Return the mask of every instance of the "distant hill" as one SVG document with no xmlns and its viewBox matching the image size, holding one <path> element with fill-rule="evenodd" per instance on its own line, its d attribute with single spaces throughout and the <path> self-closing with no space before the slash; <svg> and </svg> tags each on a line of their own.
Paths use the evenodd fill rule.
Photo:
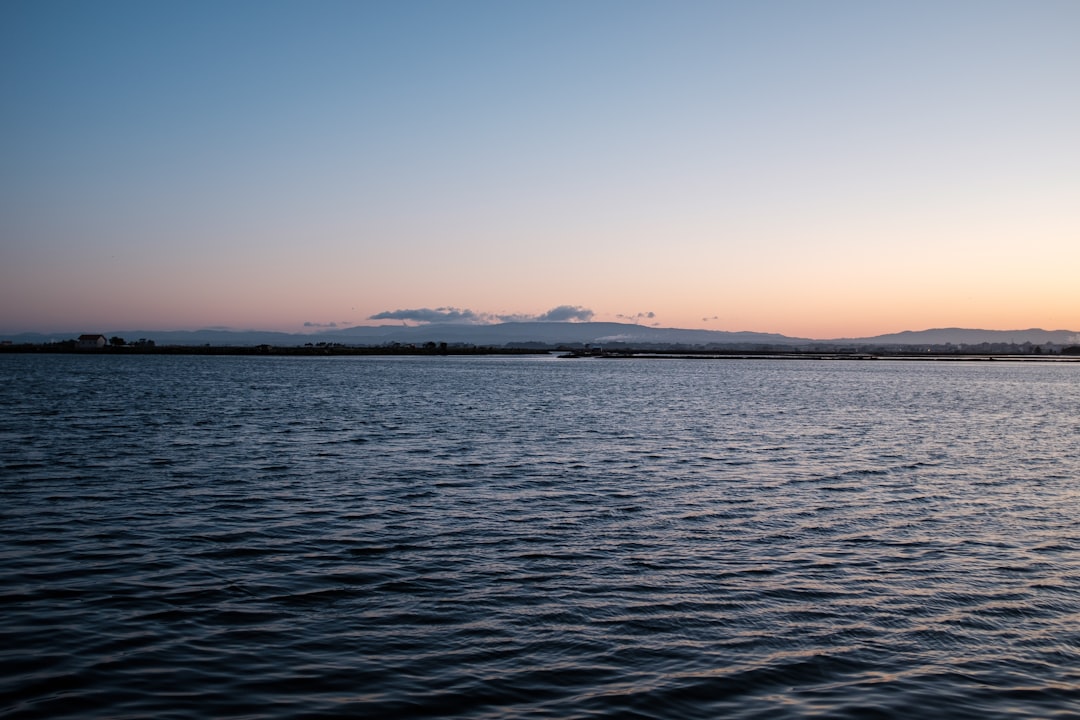
<svg viewBox="0 0 1080 720">
<path fill-rule="evenodd" d="M 907 331 L 866 338 L 833 340 L 828 342 L 871 345 L 976 345 L 984 343 L 997 344 L 1024 344 L 1043 345 L 1047 344 L 1060 345 L 1080 344 L 1080 332 L 1065 330 L 1050 331 L 1039 329 L 1013 330 L 1005 331 L 955 328 L 941 328 L 918 331 Z"/>
<path fill-rule="evenodd" d="M 361 326 L 303 334 L 242 330 L 209 329 L 192 331 L 109 331 L 107 337 L 119 336 L 130 342 L 144 337 L 162 345 L 254 346 L 264 344 L 280 346 L 292 346 L 321 342 L 376 346 L 394 343 L 421 344 L 428 342 L 502 347 L 509 345 L 537 344 L 550 346 L 587 344 L 600 345 L 610 343 L 671 345 L 796 344 L 809 341 L 771 333 L 733 332 L 649 327 L 624 323 L 586 322 L 511 322 L 490 325 L 441 323 L 415 326 Z M 62 341 L 76 337 L 81 333 L 54 334 L 24 334 L 2 337 L 16 343 L 41 343 Z"/>
<path fill-rule="evenodd" d="M 1048 331 L 1039 329 L 1004 331 L 952 328 L 910 331 L 865 338 L 818 340 L 767 333 L 650 327 L 626 323 L 594 322 L 509 322 L 491 325 L 442 323 L 414 326 L 358 326 L 307 334 L 244 330 L 208 329 L 193 331 L 112 331 L 104 334 L 108 337 L 120 336 L 130 343 L 143 337 L 161 345 L 255 346 L 264 344 L 284 347 L 324 342 L 352 345 L 421 344 L 429 342 L 499 347 L 532 345 L 543 346 L 573 345 L 682 346 L 720 347 L 812 346 L 959 345 L 997 344 L 1080 345 L 1080 332 L 1065 330 Z M 76 338 L 81 332 L 71 333 L 0 335 L 0 339 L 19 344 L 56 342 Z M 97 332 L 94 327 L 84 332 Z"/>
<path fill-rule="evenodd" d="M 736 332 L 649 327 L 625 323 L 595 322 L 509 322 L 489 325 L 440 324 L 406 327 L 383 326 L 379 327 L 361 326 L 322 333 L 324 339 L 347 343 L 381 344 L 388 342 L 415 343 L 427 341 L 498 346 L 529 343 L 538 343 L 547 345 L 576 344 L 600 345 L 614 343 L 637 344 L 677 344 L 696 345 L 719 344 L 796 344 L 808 341 L 770 333 Z"/>
</svg>

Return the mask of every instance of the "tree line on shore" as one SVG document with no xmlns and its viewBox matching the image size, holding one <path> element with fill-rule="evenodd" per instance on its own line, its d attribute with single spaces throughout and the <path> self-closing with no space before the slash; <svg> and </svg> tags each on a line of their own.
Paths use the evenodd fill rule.
<svg viewBox="0 0 1080 720">
<path fill-rule="evenodd" d="M 626 356 L 676 352 L 685 355 L 723 355 L 727 354 L 800 355 L 827 353 L 840 356 L 950 356 L 965 355 L 978 356 L 997 355 L 1020 356 L 1080 356 L 1080 345 L 1063 346 L 1004 343 L 983 343 L 975 345 L 886 345 L 878 346 L 813 344 L 799 347 L 787 345 L 674 345 L 609 343 L 604 345 L 523 343 L 518 345 L 482 346 L 430 341 L 422 344 L 388 343 L 376 346 L 350 345 L 333 342 L 314 342 L 293 346 L 256 345 L 252 346 L 207 345 L 158 345 L 153 339 L 140 338 L 131 342 L 114 335 L 102 347 L 86 348 L 75 339 L 42 343 L 0 343 L 0 352 L 51 353 L 231 355 L 422 355 L 541 354 L 564 352 L 595 356 Z"/>
</svg>

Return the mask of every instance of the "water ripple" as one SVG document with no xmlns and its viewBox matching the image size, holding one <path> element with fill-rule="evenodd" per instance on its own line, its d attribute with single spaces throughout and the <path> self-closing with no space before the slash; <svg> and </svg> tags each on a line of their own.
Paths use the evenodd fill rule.
<svg viewBox="0 0 1080 720">
<path fill-rule="evenodd" d="M 1066 717 L 1080 714 L 1080 538 L 1075 367 L 1046 365 L 801 362 L 566 362 L 516 358 L 254 358 L 21 356 L 0 356 L 0 604 L 0 717 L 300 717 L 627 718 L 900 717 L 922 712 L 957 718 Z"/>
</svg>

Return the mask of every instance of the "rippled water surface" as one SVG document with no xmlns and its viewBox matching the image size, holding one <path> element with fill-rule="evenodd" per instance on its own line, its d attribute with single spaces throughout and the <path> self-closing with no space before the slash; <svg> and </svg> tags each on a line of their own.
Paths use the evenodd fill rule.
<svg viewBox="0 0 1080 720">
<path fill-rule="evenodd" d="M 5 355 L 0 367 L 0 717 L 192 718 L 399 717 L 509 718 L 1060 717 L 1080 717 L 1080 364 L 811 361 L 558 360 L 543 358 L 289 358 L 53 356 Z"/>
</svg>

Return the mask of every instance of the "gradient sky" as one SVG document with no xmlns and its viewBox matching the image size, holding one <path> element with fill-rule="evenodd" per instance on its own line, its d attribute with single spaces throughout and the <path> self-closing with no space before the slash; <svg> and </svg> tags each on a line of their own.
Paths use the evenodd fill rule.
<svg viewBox="0 0 1080 720">
<path fill-rule="evenodd" d="M 781 1 L 362 2 L 5 0 L 0 15 L 0 331 L 93 332 L 221 326 L 296 331 L 326 324 L 376 324 L 372 317 L 536 317 L 565 305 L 595 319 L 827 338 L 941 327 L 1080 329 L 1080 1 L 1062 0 L 889 2 Z"/>
</svg>

